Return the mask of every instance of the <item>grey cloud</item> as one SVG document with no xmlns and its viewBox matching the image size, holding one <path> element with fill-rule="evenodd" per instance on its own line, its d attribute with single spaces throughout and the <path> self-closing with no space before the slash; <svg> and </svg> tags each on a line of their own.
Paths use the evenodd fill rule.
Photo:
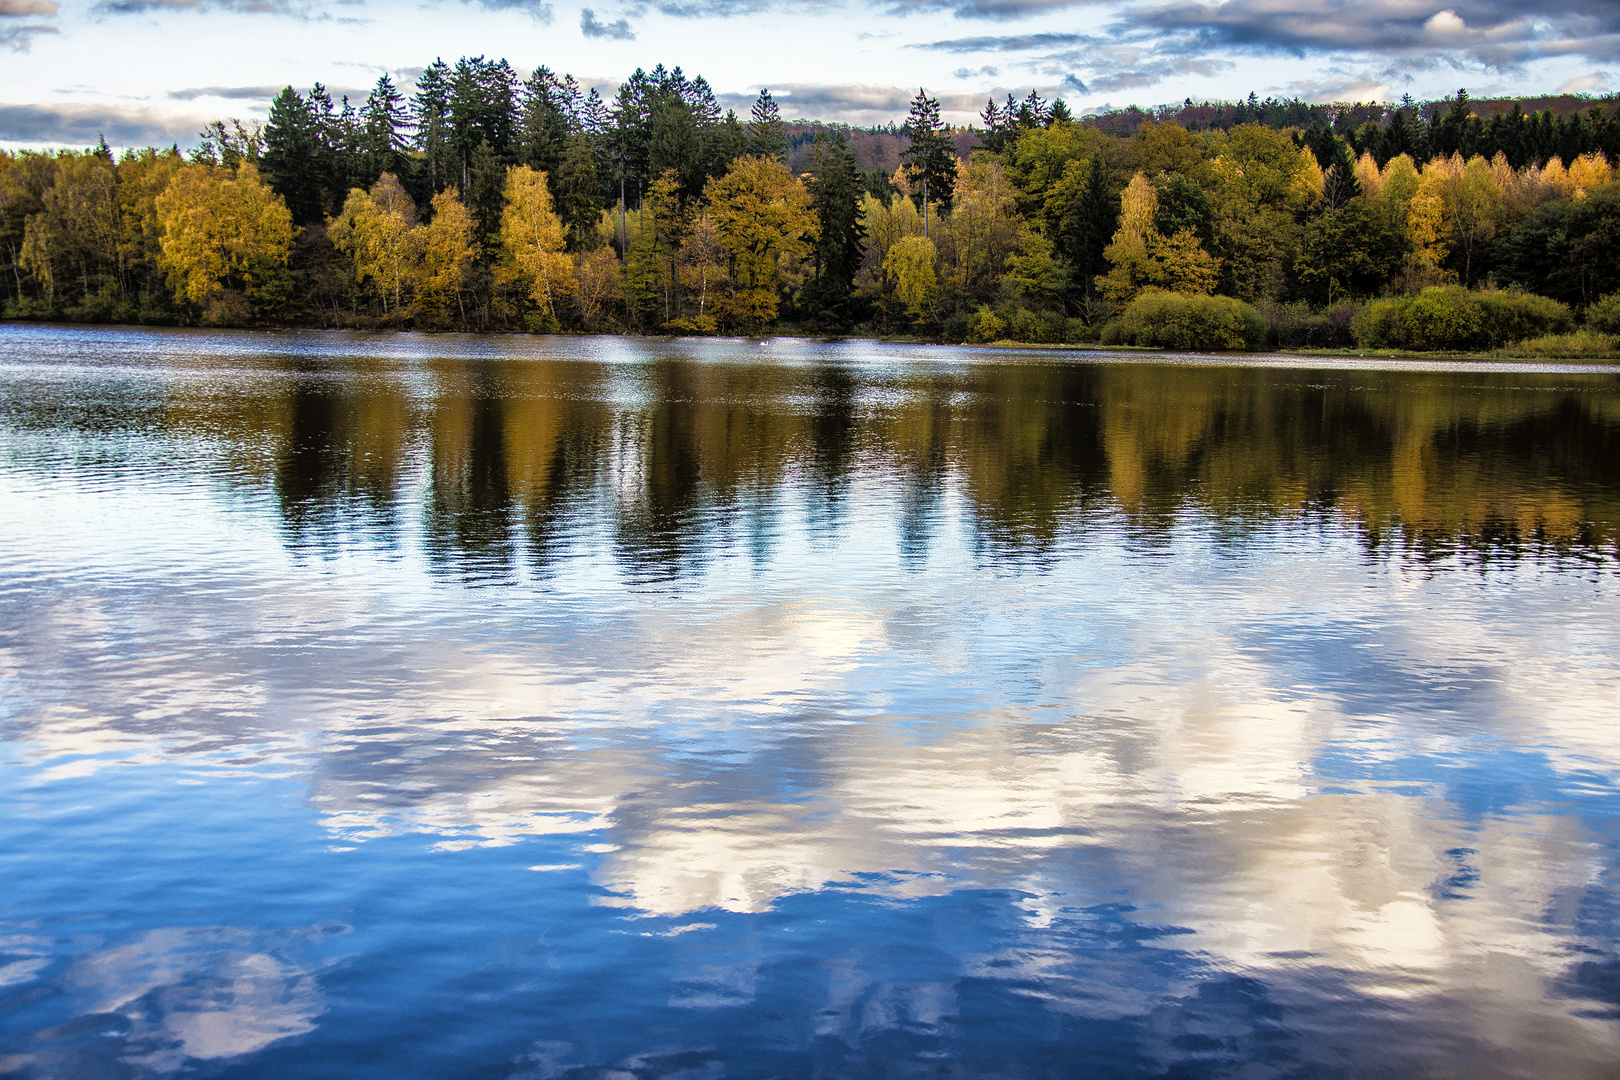
<svg viewBox="0 0 1620 1080">
<path fill-rule="evenodd" d="M 905 116 L 915 90 L 888 86 L 849 84 L 836 85 L 816 84 L 772 84 L 771 89 L 784 117 L 825 119 L 846 122 L 881 122 Z M 734 108 L 742 113 L 751 107 L 757 94 L 719 94 L 718 98 L 723 106 Z"/>
<path fill-rule="evenodd" d="M 890 0 L 885 13 L 892 15 L 931 14 L 949 10 L 956 18 L 996 21 L 1011 21 L 1084 4 L 1104 2 L 1106 0 Z"/>
<path fill-rule="evenodd" d="M 216 98 L 236 100 L 268 100 L 275 97 L 283 87 L 272 85 L 255 86 L 225 87 L 220 86 L 191 88 L 169 92 L 169 99 L 191 101 L 200 98 Z"/>
<path fill-rule="evenodd" d="M 621 18 L 611 23 L 604 23 L 598 20 L 594 10 L 585 7 L 581 13 L 580 28 L 583 35 L 588 38 L 594 38 L 616 40 L 634 40 L 636 36 L 626 19 Z"/>
<path fill-rule="evenodd" d="M 917 88 L 862 84 L 772 84 L 770 88 L 785 118 L 820 120 L 864 125 L 904 121 Z M 942 111 L 955 122 L 965 123 L 977 116 L 984 103 L 983 91 L 937 92 L 930 90 L 930 95 L 940 101 Z M 757 96 L 752 93 L 722 93 L 717 96 L 722 106 L 745 113 Z M 996 87 L 992 92 L 998 97 L 1009 91 L 1008 87 Z M 1031 87 L 1017 89 L 1021 98 Z M 1051 94 L 1050 88 L 1042 87 L 1042 93 Z"/>
<path fill-rule="evenodd" d="M 123 108 L 112 106 L 64 104 L 0 104 L 0 141 L 67 146 L 92 146 L 100 136 L 116 147 L 191 143 L 209 118 L 201 115 L 175 114 L 147 107 Z"/>
<path fill-rule="evenodd" d="M 538 23 L 551 24 L 553 17 L 553 6 L 543 0 L 478 0 L 479 5 L 489 10 L 517 10 L 526 12 Z"/>
<path fill-rule="evenodd" d="M 0 27 L 0 46 L 18 52 L 28 51 L 34 38 L 46 34 L 55 34 L 59 31 L 53 26 L 41 24 L 24 24 L 26 25 Z"/>
<path fill-rule="evenodd" d="M 1201 52 L 1224 46 L 1305 56 L 1313 53 L 1452 54 L 1497 68 L 1544 56 L 1577 54 L 1605 57 L 1620 55 L 1620 6 L 1609 0 L 1553 0 L 1530 7 L 1515 0 L 1438 0 L 1420 6 L 1410 0 L 1228 0 L 1224 3 L 1172 2 L 1135 10 L 1125 16 L 1120 29 L 1176 33 L 1184 52 Z"/>
<path fill-rule="evenodd" d="M 57 28 L 48 23 L 28 23 L 19 25 L 7 23 L 0 26 L 0 46 L 16 52 L 27 52 L 35 38 L 41 35 L 58 33 Z M 0 18 L 5 20 L 52 16 L 57 13 L 59 6 L 56 0 L 0 0 Z"/>
<path fill-rule="evenodd" d="M 1000 69 L 989 65 L 985 65 L 976 70 L 964 67 L 956 70 L 953 74 L 957 79 L 969 79 L 986 76 L 993 77 L 1000 75 Z"/>
<path fill-rule="evenodd" d="M 1038 33 L 1034 34 L 1003 36 L 978 36 L 943 40 L 906 46 L 911 49 L 959 53 L 1033 51 L 1083 43 L 1090 39 L 1083 35 L 1070 33 Z"/>
<path fill-rule="evenodd" d="M 91 9 L 93 13 L 104 15 L 142 14 L 155 11 L 198 11 L 219 10 L 252 14 L 298 14 L 287 0 L 216 0 L 212 3 L 206 3 L 201 0 L 101 0 Z"/>
</svg>

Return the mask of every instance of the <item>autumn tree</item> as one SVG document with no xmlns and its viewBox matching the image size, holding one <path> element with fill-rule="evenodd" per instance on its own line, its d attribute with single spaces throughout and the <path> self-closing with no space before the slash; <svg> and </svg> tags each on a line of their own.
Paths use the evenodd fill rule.
<svg viewBox="0 0 1620 1080">
<path fill-rule="evenodd" d="M 564 254 L 565 242 L 562 224 L 554 210 L 545 175 L 523 165 L 508 169 L 500 224 L 500 243 L 510 262 L 507 268 L 512 280 L 525 287 L 528 297 L 541 311 L 540 325 L 548 330 L 558 327 L 557 305 L 560 300 L 572 294 L 575 287 L 572 261 Z"/>
<path fill-rule="evenodd" d="M 418 229 L 416 206 L 394 175 L 384 172 L 368 192 L 358 188 L 351 190 L 340 215 L 329 223 L 327 235 L 336 249 L 350 256 L 354 264 L 357 283 L 372 282 L 381 297 L 385 314 L 392 310 L 397 313 L 403 308 L 405 293 L 416 285 L 418 261 L 424 237 Z"/>
<path fill-rule="evenodd" d="M 756 331 L 773 321 L 777 316 L 779 259 L 783 256 L 802 258 L 810 253 L 819 230 L 807 190 L 780 161 L 753 155 L 735 160 L 730 173 L 710 181 L 704 193 L 732 266 L 733 291 L 722 311 L 748 331 Z"/>
<path fill-rule="evenodd" d="M 286 265 L 293 238 L 293 222 L 285 202 L 261 180 L 257 168 L 245 162 L 234 175 L 221 167 L 192 164 L 178 170 L 164 192 L 155 199 L 164 264 L 177 301 L 213 310 L 217 317 L 231 317 L 225 294 L 240 294 L 261 311 L 286 302 L 286 296 L 278 290 L 287 282 Z"/>
<path fill-rule="evenodd" d="M 450 187 L 434 196 L 432 203 L 432 219 L 427 225 L 421 242 L 422 260 L 418 302 L 430 312 L 443 311 L 453 299 L 460 314 L 465 317 L 464 292 L 469 272 L 478 254 L 473 222 L 455 187 Z"/>
</svg>

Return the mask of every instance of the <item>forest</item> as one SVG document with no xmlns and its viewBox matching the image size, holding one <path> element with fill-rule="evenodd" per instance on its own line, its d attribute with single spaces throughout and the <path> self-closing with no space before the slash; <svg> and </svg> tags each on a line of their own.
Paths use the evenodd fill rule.
<svg viewBox="0 0 1620 1080">
<path fill-rule="evenodd" d="M 427 66 L 409 96 L 384 75 L 361 103 L 283 88 L 263 124 L 217 120 L 188 148 L 0 153 L 0 289 L 5 319 L 205 325 L 715 334 L 797 333 L 1181 348 L 1445 349 L 1536 356 L 1615 356 L 1620 339 L 1620 100 L 1471 101 L 1465 91 L 1439 102 L 1326 106 L 1256 98 L 1075 117 L 1061 99 L 991 100 L 969 128 L 943 124 L 938 101 L 919 90 L 904 126 L 868 129 L 785 119 L 767 89 L 744 118 L 722 109 L 706 80 L 662 67 L 633 73 L 609 100 L 542 66 L 526 77 L 506 61 L 475 57 Z"/>
</svg>

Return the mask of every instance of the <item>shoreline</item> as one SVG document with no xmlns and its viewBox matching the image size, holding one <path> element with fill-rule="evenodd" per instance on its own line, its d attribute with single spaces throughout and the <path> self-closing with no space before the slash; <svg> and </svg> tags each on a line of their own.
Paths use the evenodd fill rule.
<svg viewBox="0 0 1620 1080">
<path fill-rule="evenodd" d="M 1487 369 L 1541 369 L 1563 367 L 1596 370 L 1620 370 L 1620 356 L 1532 356 L 1487 352 L 1438 351 L 1422 352 L 1384 349 L 1312 348 L 1261 350 L 1182 350 L 1131 345 L 1103 345 L 1095 343 L 1038 343 L 1001 340 L 983 343 L 945 342 L 918 337 L 859 334 L 842 335 L 789 332 L 752 337 L 736 335 L 676 335 L 575 331 L 551 334 L 512 329 L 444 329 L 409 327 L 337 327 L 295 323 L 216 327 L 166 323 L 112 323 L 0 318 L 0 328 L 28 327 L 41 329 L 131 331 L 175 331 L 212 333 L 312 332 L 385 336 L 390 335 L 506 337 L 532 339 L 557 338 L 619 338 L 646 341 L 793 341 L 827 344 L 858 342 L 958 350 L 1037 353 L 1044 352 L 1076 353 L 1135 358 L 1143 362 L 1187 362 L 1202 366 L 1212 363 L 1263 364 L 1268 361 L 1317 360 L 1348 362 L 1404 361 L 1412 365 L 1439 365 L 1452 368 L 1460 364 Z"/>
</svg>

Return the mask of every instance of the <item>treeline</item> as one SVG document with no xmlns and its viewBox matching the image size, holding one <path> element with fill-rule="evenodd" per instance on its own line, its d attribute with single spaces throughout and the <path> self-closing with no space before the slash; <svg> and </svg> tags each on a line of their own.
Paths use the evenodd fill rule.
<svg viewBox="0 0 1620 1080">
<path fill-rule="evenodd" d="M 784 122 L 767 90 L 745 119 L 721 108 L 706 81 L 662 68 L 636 72 L 609 101 L 542 66 L 525 79 L 506 62 L 475 57 L 428 66 L 408 98 L 384 76 L 360 105 L 284 88 L 264 125 L 214 123 L 194 150 L 0 154 L 0 247 L 8 318 L 700 333 L 796 330 L 914 334 L 946 339 L 1224 346 L 1369 344 L 1476 348 L 1610 324 L 1600 299 L 1620 290 L 1620 186 L 1612 183 L 1620 112 L 1595 104 L 1583 112 L 1502 110 L 1485 119 L 1463 93 L 1439 105 L 1345 106 L 1276 123 L 1293 106 L 1250 99 L 1232 106 L 1235 123 L 1159 119 L 1075 118 L 1060 99 L 992 100 L 973 129 L 943 125 L 937 101 L 919 91 L 903 129 L 866 131 Z M 1547 302 L 1479 300 L 1479 289 L 1537 294 Z"/>
</svg>

